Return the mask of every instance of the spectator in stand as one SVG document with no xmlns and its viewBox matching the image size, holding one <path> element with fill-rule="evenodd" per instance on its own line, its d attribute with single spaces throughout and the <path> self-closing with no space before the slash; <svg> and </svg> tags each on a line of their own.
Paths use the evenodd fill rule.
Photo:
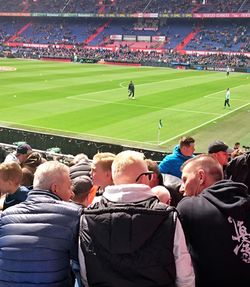
<svg viewBox="0 0 250 287">
<path fill-rule="evenodd" d="M 99 202 L 87 208 L 81 218 L 80 233 L 80 245 L 79 256 L 83 286 L 141 286 L 165 286 L 190 287 L 194 286 L 194 277 L 192 265 L 186 245 L 182 228 L 177 216 L 175 209 L 160 202 L 153 194 L 149 185 L 149 177 L 152 173 L 148 169 L 142 153 L 128 150 L 120 153 L 114 158 L 112 166 L 112 177 L 115 185 L 107 186 Z"/>
<path fill-rule="evenodd" d="M 240 149 L 241 147 L 240 142 L 236 142 L 234 145 L 234 150 Z"/>
<path fill-rule="evenodd" d="M 167 202 L 166 198 L 168 197 L 171 199 L 168 203 L 169 205 L 174 206 L 176 207 L 178 203 L 183 197 L 181 193 L 179 191 L 180 185 L 181 187 L 181 179 L 171 175 L 165 174 L 163 179 L 163 175 L 160 172 L 157 162 L 150 159 L 146 159 L 146 161 L 149 171 L 153 171 L 155 173 L 153 173 L 149 182 L 149 187 L 153 188 L 157 186 L 161 186 L 165 188 L 166 192 L 164 192 L 164 189 L 159 189 L 160 198 L 161 196 L 165 197 L 164 202 Z M 170 195 L 167 194 L 169 193 Z"/>
<path fill-rule="evenodd" d="M 6 196 L 3 205 L 3 210 L 9 207 L 19 203 L 25 200 L 26 200 L 29 191 L 26 187 L 19 185 L 21 184 L 22 176 L 22 170 L 19 164 L 15 162 L 5 162 L 0 164 L 0 193 L 1 195 L 5 194 Z"/>
<path fill-rule="evenodd" d="M 27 200 L 6 210 L 1 214 L 0 229 L 1 227 L 0 242 L 1 255 L 0 276 L 0 287 L 15 286 L 48 286 L 52 287 L 61 286 L 71 286 L 70 263 L 71 258 L 77 261 L 78 246 L 77 241 L 79 219 L 82 211 L 82 207 L 73 203 L 68 202 L 72 196 L 71 184 L 69 174 L 69 168 L 65 165 L 57 161 L 48 161 L 38 166 L 34 178 L 34 189 L 30 191 Z"/>
<path fill-rule="evenodd" d="M 171 205 L 171 196 L 169 191 L 163 186 L 156 186 L 152 188 L 152 191 L 155 196 L 159 199 L 159 201 L 168 205 Z"/>
<path fill-rule="evenodd" d="M 43 155 L 37 152 L 32 152 L 22 164 L 21 163 L 23 175 L 21 183 L 21 185 L 23 185 L 31 189 L 33 185 L 34 174 L 36 170 L 37 167 L 41 164 L 47 160 L 41 156 Z"/>
<path fill-rule="evenodd" d="M 224 168 L 227 166 L 230 155 L 234 150 L 227 145 L 223 142 L 219 140 L 216 140 L 209 145 L 208 149 L 208 153 L 219 162 L 220 165 Z"/>
<path fill-rule="evenodd" d="M 91 172 L 91 162 L 86 155 L 86 157 L 84 157 L 80 156 L 81 159 L 78 157 L 70 163 L 70 177 L 72 180 L 80 176 L 90 176 Z"/>
<path fill-rule="evenodd" d="M 91 172 L 93 183 L 93 185 L 98 186 L 98 190 L 96 194 L 97 197 L 101 195 L 104 191 L 105 187 L 110 186 L 108 185 L 113 185 L 113 181 L 111 172 L 111 168 L 113 161 L 115 157 L 115 154 L 108 152 L 101 152 L 103 153 L 98 153 L 94 155 L 93 160 L 91 166 Z"/>
<path fill-rule="evenodd" d="M 72 199 L 75 202 L 82 205 L 83 207 L 87 207 L 89 202 L 88 196 L 93 186 L 91 178 L 88 176 L 81 176 L 74 178 L 72 181 L 72 188 L 74 195 Z"/>
<path fill-rule="evenodd" d="M 87 155 L 83 153 L 80 153 L 75 156 L 74 157 L 72 161 L 71 161 L 69 165 L 72 166 L 78 164 L 78 163 L 83 161 L 84 163 L 84 161 L 87 162 L 89 161 L 89 159 Z"/>
<path fill-rule="evenodd" d="M 227 177 L 234 181 L 244 183 L 248 188 L 248 192 L 250 195 L 250 152 L 247 152 L 243 154 L 238 156 L 231 160 L 226 168 L 226 171 Z"/>
<path fill-rule="evenodd" d="M 16 151 L 13 152 L 8 154 L 5 159 L 4 162 L 16 162 L 20 164 L 24 162 L 25 162 L 28 157 L 32 152 L 32 148 L 28 144 L 24 143 L 24 144 L 19 145 L 16 150 Z"/>
<path fill-rule="evenodd" d="M 182 222 L 186 238 L 194 265 L 197 287 L 219 287 L 223 286 L 232 287 L 236 286 L 245 287 L 249 287 L 250 277 L 250 259 L 249 244 L 250 222 L 250 197 L 247 192 L 247 188 L 244 184 L 235 182 L 228 180 L 223 180 L 223 171 L 221 165 L 212 157 L 208 155 L 201 155 L 184 162 L 182 169 L 182 177 L 183 183 L 181 189 L 186 196 L 177 206 Z"/>
<path fill-rule="evenodd" d="M 193 154 L 195 150 L 195 140 L 191 137 L 187 136 L 189 137 L 182 137 L 180 140 L 178 145 L 176 145 L 174 149 L 172 154 L 165 156 L 165 158 L 160 162 L 159 166 L 160 172 L 164 174 L 168 174 L 181 178 L 181 172 L 180 168 L 185 161 L 193 157 L 194 156 Z"/>
<path fill-rule="evenodd" d="M 80 178 L 84 177 L 91 178 L 91 163 L 92 161 L 84 154 L 77 154 L 71 163 L 70 170 L 70 177 L 73 182 L 77 182 L 77 179 Z M 82 200 L 84 199 L 84 205 L 88 206 L 93 200 L 95 196 L 97 191 L 97 187 L 93 185 L 91 180 L 91 185 L 92 185 L 91 189 L 88 194 L 85 191 L 82 195 L 81 201 Z M 84 186 L 84 183 L 79 184 Z"/>
</svg>

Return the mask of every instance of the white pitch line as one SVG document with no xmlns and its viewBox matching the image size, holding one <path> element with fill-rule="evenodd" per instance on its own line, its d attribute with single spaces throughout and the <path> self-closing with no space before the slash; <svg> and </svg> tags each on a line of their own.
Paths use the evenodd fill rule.
<svg viewBox="0 0 250 287">
<path fill-rule="evenodd" d="M 122 82 L 118 85 L 122 88 L 126 88 L 127 87 L 123 85 L 127 82 Z"/>
<path fill-rule="evenodd" d="M 201 114 L 214 115 L 221 115 L 218 113 L 204 112 L 200 111 L 188 110 L 184 109 L 166 108 L 158 106 L 153 106 L 143 105 L 133 104 L 133 106 L 140 107 L 156 109 L 165 110 L 181 112 L 185 112 Z M 85 99 L 76 99 L 79 100 L 92 102 L 112 104 L 119 105 L 127 106 L 131 106 L 131 104 L 125 103 L 115 102 L 111 101 L 101 100 L 88 99 L 84 98 Z"/>
<path fill-rule="evenodd" d="M 203 97 L 205 98 L 220 99 L 220 100 L 223 98 L 214 97 L 211 95 L 221 94 L 219 93 L 224 93 L 225 91 L 226 90 L 222 90 L 214 93 L 212 93 Z M 236 86 L 232 88 L 230 89 L 233 90 L 239 87 L 244 86 L 246 85 L 243 84 L 241 85 Z M 232 99 L 232 98 L 229 100 L 241 100 L 239 99 Z M 242 101 L 244 101 L 243 99 Z"/>
<path fill-rule="evenodd" d="M 160 143 L 158 144 L 161 145 L 167 143 L 175 139 L 180 137 L 185 134 L 187 134 L 193 131 L 210 123 L 226 116 L 230 114 L 247 106 L 250 105 L 250 103 L 248 103 L 246 104 L 241 106 L 227 113 L 217 117 L 202 124 L 186 131 L 182 133 L 167 140 Z"/>
<path fill-rule="evenodd" d="M 104 139 L 107 139 L 112 141 L 112 143 L 120 145 L 131 144 L 129 145 L 137 144 L 141 145 L 142 144 L 147 144 L 150 142 L 137 141 L 131 140 L 127 140 L 123 138 L 119 138 L 106 136 L 101 136 L 94 134 L 85 133 L 68 131 L 69 130 L 63 130 L 51 128 L 40 126 L 31 125 L 25 124 L 18 124 L 15 122 L 4 121 L 0 121 L 1 124 L 5 124 L 10 125 L 8 124 L 26 127 L 36 128 L 46 130 L 44 131 L 48 133 L 54 131 L 62 133 L 62 137 L 65 132 L 69 134 L 69 136 L 74 138 L 75 135 L 75 137 L 78 135 L 84 136 L 88 136 L 90 138 L 88 139 L 84 139 L 83 137 L 83 140 L 96 141 L 94 140 L 104 141 Z M 121 142 L 123 143 L 115 143 L 114 140 Z"/>
</svg>

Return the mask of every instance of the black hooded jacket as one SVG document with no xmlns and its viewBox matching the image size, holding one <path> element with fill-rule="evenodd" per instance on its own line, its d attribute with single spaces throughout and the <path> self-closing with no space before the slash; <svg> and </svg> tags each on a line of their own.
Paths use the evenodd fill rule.
<svg viewBox="0 0 250 287">
<path fill-rule="evenodd" d="M 104 198 L 90 209 L 85 210 L 81 219 L 80 234 L 80 238 L 81 246 L 85 259 L 89 286 L 130 287 L 138 287 L 175 286 L 175 262 L 173 254 L 173 242 L 175 230 L 176 219 L 176 213 L 175 209 L 164 204 L 159 203 L 158 199 L 154 197 L 145 201 L 136 203 L 126 204 L 111 203 Z"/>
<path fill-rule="evenodd" d="M 247 188 L 244 184 L 238 183 L 228 180 L 222 180 L 204 190 L 200 195 L 191 197 L 186 197 L 178 204 L 177 209 L 179 211 L 183 227 L 190 251 L 194 266 L 196 278 L 196 287 L 215 287 L 219 286 L 236 287 L 250 287 L 250 196 L 248 195 Z"/>
</svg>

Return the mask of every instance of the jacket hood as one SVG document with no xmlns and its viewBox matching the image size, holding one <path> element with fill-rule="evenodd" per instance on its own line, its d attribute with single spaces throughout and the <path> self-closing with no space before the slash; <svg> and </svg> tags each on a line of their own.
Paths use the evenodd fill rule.
<svg viewBox="0 0 250 287">
<path fill-rule="evenodd" d="M 176 145 L 173 150 L 173 154 L 174 154 L 179 157 L 185 160 L 187 160 L 193 157 L 193 155 L 191 156 L 186 156 L 181 153 L 180 146 L 178 145 Z"/>
<path fill-rule="evenodd" d="M 208 188 L 203 191 L 202 195 L 214 205 L 223 213 L 234 218 L 240 219 L 244 219 L 250 211 L 250 197 L 247 192 L 247 188 L 244 184 L 231 181 L 232 180 L 223 180 L 216 183 L 212 186 Z"/>
<path fill-rule="evenodd" d="M 158 199 L 154 198 L 151 200 L 155 201 L 156 206 L 154 210 L 150 210 L 146 208 L 139 207 L 132 203 L 124 205 L 115 204 L 116 207 L 112 206 L 99 210 L 93 210 L 93 215 L 90 210 L 85 210 L 87 223 L 89 227 L 90 236 L 92 237 L 97 244 L 112 254 L 126 254 L 134 252 L 146 243 L 157 231 L 160 226 L 166 219 L 173 208 L 169 207 L 169 208 L 164 204 L 158 203 Z"/>
</svg>

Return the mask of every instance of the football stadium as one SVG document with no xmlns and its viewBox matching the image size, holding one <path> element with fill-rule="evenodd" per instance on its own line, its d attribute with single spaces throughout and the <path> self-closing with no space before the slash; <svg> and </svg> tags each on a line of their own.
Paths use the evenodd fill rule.
<svg viewBox="0 0 250 287">
<path fill-rule="evenodd" d="M 250 277 L 250 216 L 250 0 L 244 0 L 34 0 L 0 0 L 0 258 L 0 286 L 27 287 L 35 286 L 66 287 L 108 286 L 113 287 L 222 287 L 249 287 Z"/>
</svg>

